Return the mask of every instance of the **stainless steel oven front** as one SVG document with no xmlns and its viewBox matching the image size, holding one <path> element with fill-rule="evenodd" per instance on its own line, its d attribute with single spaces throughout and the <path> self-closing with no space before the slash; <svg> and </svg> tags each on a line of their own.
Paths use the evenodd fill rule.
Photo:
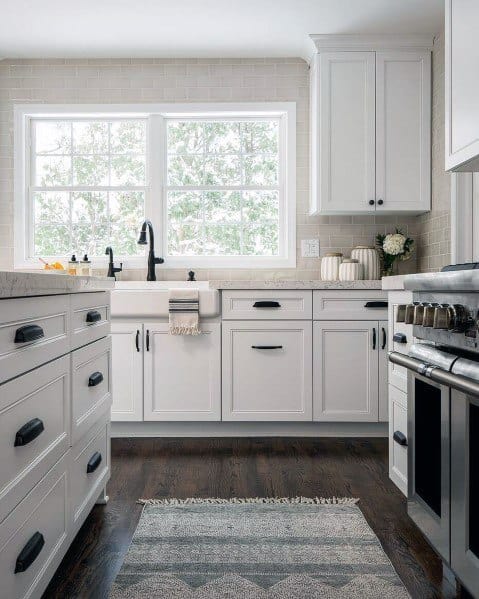
<svg viewBox="0 0 479 599">
<path fill-rule="evenodd" d="M 408 502 L 407 507 L 409 515 L 443 559 L 449 563 L 450 559 L 450 450 L 450 388 L 408 369 Z"/>
</svg>

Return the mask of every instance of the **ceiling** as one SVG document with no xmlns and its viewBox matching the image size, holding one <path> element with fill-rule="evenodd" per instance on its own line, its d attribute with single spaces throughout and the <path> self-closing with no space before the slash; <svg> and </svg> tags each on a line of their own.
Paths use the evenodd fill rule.
<svg viewBox="0 0 479 599">
<path fill-rule="evenodd" d="M 0 0 L 0 56 L 14 58 L 57 57 L 231 57 L 300 56 L 308 60 L 313 50 L 308 34 L 347 33 L 437 33 L 443 29 L 444 0 L 80 0 Z"/>
</svg>

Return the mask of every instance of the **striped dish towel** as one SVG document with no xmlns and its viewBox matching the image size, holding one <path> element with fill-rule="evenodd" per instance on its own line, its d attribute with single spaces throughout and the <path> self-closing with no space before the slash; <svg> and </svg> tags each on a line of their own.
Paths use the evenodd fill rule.
<svg viewBox="0 0 479 599">
<path fill-rule="evenodd" d="M 169 292 L 169 326 L 170 334 L 177 335 L 199 335 L 201 332 L 199 328 L 199 293 L 198 289 L 182 288 L 180 289 L 171 289 Z"/>
</svg>

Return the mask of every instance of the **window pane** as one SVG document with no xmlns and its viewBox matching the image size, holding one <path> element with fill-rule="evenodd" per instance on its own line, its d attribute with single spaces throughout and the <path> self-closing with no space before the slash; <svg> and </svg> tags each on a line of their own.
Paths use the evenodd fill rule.
<svg viewBox="0 0 479 599">
<path fill-rule="evenodd" d="M 202 185 L 204 180 L 203 169 L 204 160 L 202 156 L 190 156 L 174 155 L 168 157 L 168 185 Z"/>
<path fill-rule="evenodd" d="M 237 185 L 241 184 L 241 165 L 239 157 L 231 155 L 220 156 L 208 155 L 205 160 L 205 184 L 210 185 Z"/>
<path fill-rule="evenodd" d="M 246 156 L 244 159 L 244 181 L 246 185 L 256 185 L 265 186 L 278 184 L 278 162 L 277 157 L 261 156 Z"/>
<path fill-rule="evenodd" d="M 205 134 L 203 122 L 185 121 L 169 121 L 167 129 L 167 142 L 168 152 L 172 154 L 203 154 L 205 147 Z"/>
<path fill-rule="evenodd" d="M 133 156 L 124 154 L 126 155 L 120 155 L 112 156 L 111 161 L 111 180 L 110 184 L 113 186 L 125 185 L 126 186 L 134 186 L 145 185 L 145 156 Z"/>
<path fill-rule="evenodd" d="M 140 121 L 115 121 L 111 123 L 111 152 L 115 154 L 128 152 L 142 154 L 146 153 L 146 122 L 142 120 Z"/>
<path fill-rule="evenodd" d="M 109 152 L 108 130 L 109 126 L 107 122 L 95 121 L 90 122 L 73 122 L 73 150 L 74 154 L 105 154 Z"/>
<path fill-rule="evenodd" d="M 168 192 L 168 213 L 170 221 L 178 221 L 182 222 L 193 221 L 201 221 L 203 218 L 203 211 L 202 194 L 199 192 Z"/>
<path fill-rule="evenodd" d="M 204 254 L 209 255 L 226 256 L 241 255 L 241 225 L 208 225 L 205 227 L 204 240 Z"/>
<path fill-rule="evenodd" d="M 108 217 L 108 194 L 99 192 L 81 192 L 79 193 L 72 193 L 72 222 L 78 224 L 88 224 L 93 227 L 96 222 L 106 222 Z"/>
<path fill-rule="evenodd" d="M 36 225 L 34 232 L 34 256 L 51 256 L 66 255 L 71 251 L 70 236 L 69 228 L 64 225 L 45 225 Z"/>
<path fill-rule="evenodd" d="M 109 168 L 107 156 L 101 157 L 102 156 L 82 157 L 74 156 L 73 159 L 74 185 L 97 186 L 107 186 L 109 183 L 109 175 L 108 170 Z"/>
<path fill-rule="evenodd" d="M 206 151 L 209 153 L 218 153 L 239 154 L 241 148 L 240 123 L 238 122 L 224 121 L 226 122 L 209 122 L 204 124 L 205 132 L 205 139 Z"/>
<path fill-rule="evenodd" d="M 249 191 L 247 192 L 243 192 L 243 216 L 244 220 L 253 223 L 268 220 L 279 220 L 279 193 L 275 191 Z"/>
<path fill-rule="evenodd" d="M 145 196 L 144 192 L 111 192 L 109 208 L 110 210 L 110 220 L 115 229 L 119 243 L 122 237 L 126 239 L 133 239 L 136 243 L 138 236 L 138 231 L 141 224 L 145 217 Z M 143 249 L 139 245 L 133 253 L 138 254 L 143 253 Z"/>
<path fill-rule="evenodd" d="M 83 256 L 84 253 L 88 253 L 91 256 L 97 256 L 104 255 L 106 246 L 109 245 L 109 228 L 107 222 L 95 221 L 94 223 L 86 224 L 74 224 L 72 227 L 72 251 L 76 252 L 77 256 Z"/>
<path fill-rule="evenodd" d="M 68 223 L 70 219 L 70 209 L 69 192 L 46 192 L 42 193 L 36 192 L 33 197 L 34 209 L 34 220 L 35 224 L 40 223 L 46 224 L 59 223 Z"/>
<path fill-rule="evenodd" d="M 204 209 L 204 218 L 206 223 L 225 222 L 241 222 L 241 192 L 205 192 L 203 201 Z"/>
<path fill-rule="evenodd" d="M 245 154 L 250 153 L 277 154 L 279 145 L 279 123 L 276 121 L 254 121 L 252 122 L 243 122 L 241 125 L 241 136 L 243 151 Z"/>
<path fill-rule="evenodd" d="M 71 126 L 70 122 L 61 122 L 46 120 L 44 121 L 34 121 L 35 137 L 35 152 L 38 154 L 55 154 L 59 155 L 66 154 L 70 154 L 71 150 Z"/>
<path fill-rule="evenodd" d="M 36 171 L 35 184 L 38 186 L 48 187 L 61 186 L 66 186 L 71 184 L 71 160 L 69 156 L 37 156 L 36 161 Z"/>
<path fill-rule="evenodd" d="M 200 225 L 194 224 L 187 224 L 171 223 L 168 229 L 168 246 L 170 255 L 203 255 L 203 247 L 202 240 L 200 237 Z"/>
<path fill-rule="evenodd" d="M 259 225 L 247 227 L 244 231 L 244 254 L 248 255 L 269 256 L 273 256 L 279 254 L 278 233 L 278 225 L 265 224 L 263 225 Z"/>
</svg>

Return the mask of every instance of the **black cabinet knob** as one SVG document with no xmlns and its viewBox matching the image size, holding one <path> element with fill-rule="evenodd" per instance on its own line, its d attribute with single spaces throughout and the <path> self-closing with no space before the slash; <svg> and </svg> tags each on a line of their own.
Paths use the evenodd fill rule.
<svg viewBox="0 0 479 599">
<path fill-rule="evenodd" d="M 43 535 L 39 532 L 35 532 L 23 548 L 16 560 L 14 572 L 15 574 L 26 571 L 36 559 L 41 551 L 45 543 Z"/>
<path fill-rule="evenodd" d="M 377 203 L 379 204 L 377 205 L 383 205 L 383 203 L 384 203 L 382 199 L 379 199 Z"/>
<path fill-rule="evenodd" d="M 88 385 L 89 387 L 93 387 L 99 385 L 104 379 L 103 375 L 102 373 L 97 371 L 97 372 L 92 373 L 89 378 Z"/>
<path fill-rule="evenodd" d="M 393 440 L 397 443 L 402 446 L 407 446 L 407 437 L 400 431 L 395 431 L 393 435 Z"/>
<path fill-rule="evenodd" d="M 369 205 L 371 205 L 371 206 L 375 204 L 375 202 L 372 198 L 370 201 L 369 199 Z"/>
<path fill-rule="evenodd" d="M 16 433 L 15 437 L 14 446 L 17 447 L 26 445 L 31 442 L 41 434 L 44 430 L 44 425 L 42 421 L 38 418 L 34 418 L 21 427 Z"/>
<path fill-rule="evenodd" d="M 92 323 L 97 322 L 101 320 L 101 314 L 99 311 L 95 310 L 90 310 L 92 311 L 87 312 L 86 318 L 86 322 L 88 323 Z"/>
<path fill-rule="evenodd" d="M 98 467 L 100 464 L 102 460 L 102 456 L 100 452 L 95 452 L 90 459 L 87 464 L 87 474 L 93 473 Z"/>
</svg>

